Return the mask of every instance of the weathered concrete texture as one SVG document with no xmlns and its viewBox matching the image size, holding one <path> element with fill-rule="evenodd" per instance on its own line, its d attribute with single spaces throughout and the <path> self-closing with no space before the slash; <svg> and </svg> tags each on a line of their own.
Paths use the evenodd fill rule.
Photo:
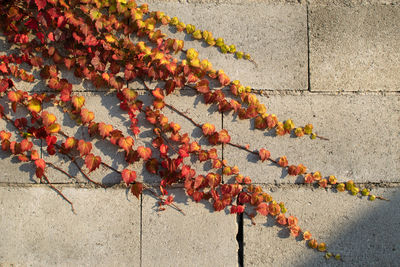
<svg viewBox="0 0 400 267">
<path fill-rule="evenodd" d="M 194 120 L 197 123 L 201 125 L 208 122 L 214 124 L 217 131 L 222 130 L 222 114 L 220 114 L 215 106 L 205 105 L 204 102 L 203 97 L 198 95 L 193 91 L 188 91 L 182 90 L 170 95 L 165 98 L 166 103 L 173 105 L 177 109 Z M 181 127 L 181 133 L 188 133 L 191 142 L 196 141 L 200 144 L 202 149 L 208 150 L 212 148 L 217 148 L 218 158 L 222 159 L 222 145 L 213 146 L 209 145 L 208 141 L 203 137 L 202 129 L 198 128 L 185 118 L 167 107 L 166 107 L 161 111 L 169 118 L 169 122 L 177 122 Z M 205 174 L 208 172 L 216 172 L 216 170 L 212 168 L 211 161 L 200 163 L 197 156 L 193 156 L 190 158 L 185 158 L 184 163 L 189 165 L 196 170 L 197 174 Z"/>
<path fill-rule="evenodd" d="M 249 144 L 251 149 L 265 148 L 271 151 L 272 158 L 277 159 L 281 156 L 287 156 L 289 163 L 295 165 L 302 163 L 311 171 L 319 171 L 324 175 L 334 175 L 340 180 L 352 179 L 357 182 L 398 182 L 400 167 L 400 137 L 399 119 L 400 111 L 400 97 L 395 95 L 387 96 L 369 94 L 365 95 L 343 94 L 344 95 L 312 94 L 307 93 L 296 95 L 270 95 L 269 98 L 259 96 L 260 102 L 265 104 L 270 113 L 275 113 L 280 120 L 292 118 L 297 127 L 311 122 L 314 126 L 314 130 L 321 136 L 329 138 L 329 141 L 316 139 L 312 140 L 307 136 L 300 138 L 294 138 L 287 136 L 275 136 L 275 131 L 265 131 L 253 130 L 253 125 L 247 120 L 242 121 L 231 115 L 224 115 L 224 126 L 231 134 L 231 142 L 243 145 Z M 287 175 L 287 171 L 267 163 L 260 163 L 257 156 L 227 145 L 224 149 L 224 157 L 231 165 L 237 164 L 242 174 L 249 175 L 256 183 L 284 183 L 303 182 L 302 178 L 296 178 Z"/>
<path fill-rule="evenodd" d="M 183 210 L 186 216 L 182 214 L 170 207 L 166 207 L 165 211 L 158 211 L 158 207 L 157 200 L 150 195 L 144 194 L 142 206 L 143 211 L 142 220 L 142 267 L 163 265 L 164 266 L 237 266 L 238 262 L 237 256 L 238 244 L 236 240 L 237 227 L 236 216 L 225 214 L 225 212 L 214 212 L 211 204 L 205 203 L 196 203 L 192 201 L 183 193 L 183 189 L 168 190 L 175 196 L 176 205 Z"/>
<path fill-rule="evenodd" d="M 0 231 L 2 239 L 0 243 L 0 263 L 28 266 L 81 266 L 85 265 L 98 266 L 140 266 L 140 202 L 129 195 L 128 201 L 125 190 L 81 189 L 65 188 L 61 191 L 74 203 L 76 214 L 72 213 L 69 205 L 51 189 L 44 187 L 17 188 L 13 187 L 0 187 Z"/>
<path fill-rule="evenodd" d="M 209 47 L 204 43 L 198 41 L 183 33 L 172 34 L 166 33 L 170 36 L 185 40 L 185 49 L 193 47 L 199 51 L 201 59 L 209 59 L 215 69 L 223 69 L 233 80 L 238 79 L 244 84 L 259 89 L 307 89 L 307 28 L 306 7 L 305 3 L 284 3 L 280 1 L 254 2 L 243 1 L 234 3 L 215 3 L 215 1 L 208 3 L 180 3 L 176 1 L 158 1 L 149 3 L 149 9 L 163 11 L 171 17 L 177 16 L 183 23 L 195 25 L 197 29 L 211 31 L 213 36 L 223 38 L 227 44 L 234 44 L 238 51 L 243 51 L 249 53 L 259 66 L 248 61 L 235 59 L 232 54 L 226 55 L 220 53 L 216 47 Z M 148 1 L 139 1 L 143 3 Z"/>
<path fill-rule="evenodd" d="M 398 48 L 400 44 L 400 5 L 369 4 L 365 5 L 358 5 L 351 1 L 337 1 L 333 3 L 329 1 L 310 1 L 309 9 L 310 49 L 310 80 L 311 90 L 327 90 L 336 91 L 340 90 L 353 91 L 400 91 L 400 82 L 398 78 L 400 71 L 400 53 Z"/>
<path fill-rule="evenodd" d="M 325 242 L 329 251 L 342 254 L 343 263 L 332 259 L 325 261 L 324 254 L 308 248 L 304 241 L 298 241 L 291 237 L 287 229 L 277 226 L 274 219 L 256 216 L 257 225 L 253 226 L 248 218 L 244 219 L 244 266 L 395 266 L 400 258 L 400 233 L 398 229 L 400 225 L 400 188 L 383 188 L 374 190 L 374 193 L 390 198 L 391 202 L 379 201 L 370 202 L 365 198 L 361 199 L 344 193 L 335 193 L 321 189 L 314 190 L 302 188 L 293 188 L 291 189 L 279 190 L 271 193 L 277 201 L 283 201 L 288 210 L 288 216 L 293 215 L 297 217 L 302 230 L 311 232 L 314 238 L 319 242 Z"/>
</svg>

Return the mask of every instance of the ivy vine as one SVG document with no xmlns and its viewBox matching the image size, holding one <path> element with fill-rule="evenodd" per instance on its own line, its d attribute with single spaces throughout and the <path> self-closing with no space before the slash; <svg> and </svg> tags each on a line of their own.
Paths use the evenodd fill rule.
<svg viewBox="0 0 400 267">
<path fill-rule="evenodd" d="M 284 204 L 275 200 L 259 186 L 253 185 L 251 177 L 242 174 L 237 166 L 221 158 L 215 146 L 223 144 L 235 147 L 258 156 L 261 162 L 267 161 L 276 167 L 284 169 L 292 176 L 298 176 L 304 183 L 323 188 L 333 188 L 340 192 L 347 191 L 354 195 L 363 196 L 372 201 L 385 198 L 371 194 L 367 188 L 360 188 L 351 181 L 340 181 L 333 175 L 324 176 L 318 171 L 310 171 L 302 164 L 290 164 L 286 156 L 273 155 L 265 148 L 251 149 L 245 145 L 235 143 L 226 129 L 219 129 L 211 122 L 201 124 L 180 109 L 167 101 L 167 96 L 175 91 L 186 88 L 194 91 L 203 98 L 206 104 L 215 106 L 220 113 L 234 112 L 241 120 L 254 120 L 254 129 L 274 132 L 277 136 L 288 135 L 324 140 L 329 140 L 317 134 L 311 124 L 296 127 L 292 119 L 280 120 L 260 103 L 252 88 L 228 77 L 223 70 L 215 70 L 207 59 L 202 59 L 194 48 L 184 49 L 184 41 L 167 37 L 161 26 L 168 25 L 210 46 L 216 46 L 221 53 L 228 53 L 240 60 L 247 60 L 257 64 L 248 53 L 236 50 L 235 45 L 225 43 L 221 37 L 215 38 L 211 32 L 197 28 L 159 11 L 150 11 L 148 4 L 139 5 L 133 0 L 44 0 L 12 1 L 0 0 L 0 30 L 18 50 L 0 56 L 0 96 L 4 103 L 0 107 L 0 117 L 15 128 L 14 133 L 4 129 L 0 130 L 1 148 L 22 162 L 31 162 L 38 179 L 53 189 L 73 208 L 73 202 L 51 183 L 51 179 L 46 172 L 47 168 L 53 168 L 70 178 L 75 178 L 65 170 L 44 159 L 35 140 L 41 140 L 49 156 L 64 155 L 76 166 L 88 182 L 103 188 L 109 187 L 91 178 L 91 172 L 102 166 L 120 175 L 122 181 L 137 198 L 146 189 L 159 200 L 160 210 L 170 205 L 184 213 L 174 202 L 174 197 L 168 193 L 168 187 L 177 184 L 182 185 L 186 193 L 197 202 L 206 201 L 211 203 L 216 211 L 228 209 L 231 214 L 244 214 L 252 220 L 257 214 L 274 218 L 277 224 L 287 228 L 293 237 L 302 237 L 309 247 L 325 253 L 325 257 L 340 260 L 340 254 L 328 251 L 326 244 L 313 238 L 310 232 L 300 227 L 298 220 L 293 214 L 289 216 Z M 92 82 L 96 88 L 103 88 L 116 93 L 121 111 L 127 113 L 130 120 L 129 135 L 112 125 L 96 120 L 96 111 L 85 108 L 85 97 L 75 92 L 72 83 L 65 78 L 61 78 L 60 71 L 72 71 L 76 77 Z M 56 107 L 71 117 L 78 127 L 84 127 L 90 136 L 108 141 L 123 153 L 126 161 L 126 168 L 119 170 L 102 160 L 92 149 L 92 141 L 71 136 L 64 132 L 59 119 L 45 107 Z M 207 149 L 191 139 L 190 134 L 183 131 L 178 123 L 170 120 L 164 113 L 164 109 L 170 109 L 202 131 L 203 137 L 212 148 Z M 21 90 L 13 81 L 37 82 L 32 71 L 38 71 L 49 90 L 37 92 Z M 144 121 L 139 120 L 140 114 L 144 115 L 146 122 L 151 124 L 153 136 L 151 146 L 136 146 L 137 138 Z M 136 162 L 141 163 L 149 173 L 160 177 L 157 189 L 143 181 L 132 166 Z M 152 103 L 146 105 L 135 90 L 126 85 L 134 80 L 140 82 L 152 98 Z M 204 175 L 198 175 L 188 158 L 193 158 L 202 163 L 210 162 L 213 170 Z M 28 116 L 18 117 L 16 111 L 22 109 L 27 110 Z M 232 183 L 222 182 L 222 176 L 234 178 Z M 21 64 L 27 64 L 33 68 L 27 72 Z M 178 60 L 177 55 L 185 55 L 184 60 Z M 158 86 L 150 87 L 154 82 L 158 82 Z"/>
</svg>

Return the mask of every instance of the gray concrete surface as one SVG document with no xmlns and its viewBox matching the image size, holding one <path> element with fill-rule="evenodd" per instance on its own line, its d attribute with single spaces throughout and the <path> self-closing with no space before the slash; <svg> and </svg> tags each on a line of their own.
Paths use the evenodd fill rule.
<svg viewBox="0 0 400 267">
<path fill-rule="evenodd" d="M 271 93 L 269 97 L 259 96 L 261 103 L 265 104 L 269 113 L 275 113 L 281 120 L 292 119 L 297 127 L 312 123 L 316 132 L 320 135 L 330 139 L 327 141 L 318 139 L 313 140 L 306 136 L 299 138 L 284 136 L 276 136 L 274 131 L 249 130 L 253 127 L 249 120 L 241 120 L 230 114 L 224 116 L 224 126 L 231 134 L 231 141 L 242 145 L 249 144 L 251 149 L 256 150 L 263 148 L 270 150 L 273 159 L 277 159 L 283 155 L 287 156 L 289 163 L 296 165 L 302 163 L 311 171 L 319 171 L 325 176 L 334 175 L 341 180 L 351 179 L 358 182 L 398 182 L 400 167 L 400 141 L 399 113 L 400 99 L 398 95 L 390 95 L 370 94 L 366 95 L 354 94 L 315 94 L 311 93 L 297 94 L 275 94 Z M 257 156 L 227 145 L 224 149 L 224 158 L 233 164 L 238 165 L 244 175 L 250 175 L 256 183 L 287 183 L 302 182 L 292 176 L 288 176 L 287 172 L 266 162 L 260 165 Z"/>
<path fill-rule="evenodd" d="M 236 266 L 238 261 L 236 235 L 238 227 L 236 221 L 236 216 L 227 214 L 223 211 L 219 212 L 214 212 L 211 204 L 205 203 L 196 203 L 186 196 L 182 189 L 176 189 L 174 190 L 169 190 L 170 194 L 175 196 L 176 205 L 184 211 L 185 215 L 170 207 L 166 207 L 165 211 L 158 211 L 158 202 L 152 195 L 144 194 L 142 206 L 143 214 L 142 222 L 143 226 L 142 237 L 142 267 L 159 265 L 168 266 Z"/>
<path fill-rule="evenodd" d="M 383 188 L 375 189 L 371 192 L 390 198 L 391 202 L 377 201 L 372 202 L 344 193 L 337 193 L 320 189 L 313 190 L 305 188 L 289 187 L 282 189 L 273 189 L 271 194 L 277 202 L 284 201 L 289 215 L 293 215 L 298 218 L 301 229 L 310 231 L 314 238 L 321 242 L 325 242 L 329 251 L 341 254 L 343 262 L 332 259 L 328 261 L 323 257 L 325 253 L 320 253 L 308 248 L 304 241 L 297 241 L 294 237 L 290 236 L 288 231 L 280 227 L 271 219 L 266 220 L 265 217 L 255 217 L 256 225 L 252 225 L 249 219 L 244 219 L 244 266 L 396 266 L 400 255 L 400 233 L 396 230 L 400 225 L 400 188 Z"/>
<path fill-rule="evenodd" d="M 303 90 L 308 88 L 307 79 L 307 21 L 306 4 L 295 1 L 234 1 L 192 1 L 184 4 L 178 1 L 152 1 L 149 5 L 150 9 L 155 11 L 161 10 L 171 17 L 177 16 L 183 23 L 195 25 L 197 29 L 211 31 L 215 37 L 224 38 L 226 44 L 234 44 L 238 51 L 248 52 L 257 63 L 258 67 L 249 61 L 235 59 L 232 54 L 226 55 L 219 53 L 216 47 L 209 47 L 198 41 L 181 33 L 168 35 L 185 39 L 185 49 L 192 47 L 198 49 L 201 58 L 209 59 L 215 69 L 222 69 L 233 79 L 241 80 L 243 84 L 251 86 L 257 89 L 292 89 Z M 147 1 L 138 1 L 142 3 Z"/>
<path fill-rule="evenodd" d="M 310 85 L 312 90 L 319 91 L 323 90 L 338 91 L 342 90 L 351 91 L 400 91 L 399 75 L 400 71 L 400 53 L 397 48 L 400 44 L 400 33 L 398 29 L 400 25 L 400 6 L 378 3 L 372 0 L 370 4 L 361 5 L 346 1 L 310 1 L 309 11 L 310 45 Z"/>
<path fill-rule="evenodd" d="M 0 260 L 1 264 L 32 266 L 115 266 L 140 266 L 140 201 L 120 189 L 91 189 L 63 188 L 62 192 L 74 203 L 76 214 L 72 213 L 69 205 L 50 189 L 45 187 L 2 187 L 0 189 L 0 206 L 1 214 L 0 221 L 2 242 L 0 242 Z"/>
</svg>

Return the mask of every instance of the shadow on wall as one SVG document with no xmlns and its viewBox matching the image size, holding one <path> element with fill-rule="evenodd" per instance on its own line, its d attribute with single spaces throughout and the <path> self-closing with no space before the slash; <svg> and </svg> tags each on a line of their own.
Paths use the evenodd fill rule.
<svg viewBox="0 0 400 267">
<path fill-rule="evenodd" d="M 387 195 L 390 200 L 389 202 L 381 201 L 375 205 L 371 203 L 364 208 L 353 206 L 354 209 L 364 209 L 356 222 L 348 225 L 337 225 L 333 220 L 332 227 L 338 228 L 338 234 L 326 241 L 329 249 L 334 252 L 340 252 L 342 256 L 343 262 L 337 261 L 333 259 L 326 261 L 323 257 L 323 253 L 314 253 L 303 262 L 299 262 L 296 266 L 319 266 L 323 265 L 334 266 L 398 266 L 400 258 L 400 188 L 388 189 L 392 192 Z M 358 210 L 354 210 L 354 214 L 357 214 Z"/>
</svg>

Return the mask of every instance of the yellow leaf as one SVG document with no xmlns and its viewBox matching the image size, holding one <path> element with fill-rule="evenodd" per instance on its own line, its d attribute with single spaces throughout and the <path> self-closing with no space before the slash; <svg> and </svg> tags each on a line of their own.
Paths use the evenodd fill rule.
<svg viewBox="0 0 400 267">
<path fill-rule="evenodd" d="M 40 112 L 42 108 L 41 106 L 41 102 L 39 100 L 35 99 L 31 99 L 28 104 L 28 110 L 30 110 L 32 112 L 36 112 L 36 113 Z"/>
<path fill-rule="evenodd" d="M 116 40 L 113 35 L 109 34 L 108 33 L 105 37 L 106 41 L 110 43 L 115 43 L 116 41 Z"/>
</svg>

